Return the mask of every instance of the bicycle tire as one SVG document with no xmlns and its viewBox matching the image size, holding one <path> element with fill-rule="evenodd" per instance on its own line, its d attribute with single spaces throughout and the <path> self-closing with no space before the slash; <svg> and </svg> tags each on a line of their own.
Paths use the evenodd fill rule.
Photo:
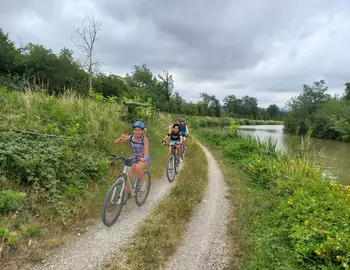
<svg viewBox="0 0 350 270">
<path fill-rule="evenodd" d="M 126 176 L 123 174 L 119 174 L 115 182 L 110 188 L 107 193 L 104 200 L 102 212 L 102 220 L 105 226 L 110 227 L 115 224 L 122 210 L 124 203 L 124 199 L 125 193 L 124 191 L 122 192 L 121 203 L 117 205 L 119 206 L 114 216 L 111 221 L 108 221 L 107 218 L 107 207 L 109 203 L 109 196 L 112 195 L 112 194 L 116 187 L 120 186 L 121 184 L 121 187 L 125 181 L 126 183 Z"/>
<path fill-rule="evenodd" d="M 173 182 L 173 181 L 175 177 L 176 172 L 175 171 L 174 156 L 172 155 L 170 155 L 167 162 L 167 167 L 166 172 L 167 174 L 167 178 L 169 182 Z M 172 165 L 174 172 L 172 177 L 170 177 L 169 166 L 169 164 L 173 164 Z"/>
<path fill-rule="evenodd" d="M 134 197 L 135 203 L 139 206 L 143 205 L 146 201 L 148 197 L 150 191 L 151 183 L 151 178 L 150 174 L 146 169 L 144 172 L 145 177 L 148 177 L 148 183 L 146 193 L 144 199 L 140 201 L 138 195 L 138 194 L 140 190 L 141 184 L 139 179 L 137 179 L 135 189 L 135 193 Z"/>
</svg>

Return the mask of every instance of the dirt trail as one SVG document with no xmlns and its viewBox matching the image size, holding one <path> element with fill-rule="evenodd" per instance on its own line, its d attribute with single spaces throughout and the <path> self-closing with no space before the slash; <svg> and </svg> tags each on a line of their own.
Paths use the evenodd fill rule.
<svg viewBox="0 0 350 270">
<path fill-rule="evenodd" d="M 120 216 L 114 226 L 107 228 L 100 222 L 89 230 L 86 234 L 80 236 L 80 238 L 75 242 L 62 248 L 52 257 L 46 260 L 45 264 L 36 266 L 29 269 L 60 269 L 58 270 L 72 269 L 76 270 L 81 269 L 91 269 L 98 268 L 103 265 L 106 260 L 121 247 L 126 243 L 127 239 L 135 233 L 147 216 L 160 201 L 168 192 L 172 186 L 165 176 L 160 181 L 152 181 L 151 191 L 145 204 L 140 207 L 136 206 L 133 200 L 128 200 L 127 205 L 125 205 Z"/>
<path fill-rule="evenodd" d="M 208 187 L 205 194 L 192 219 L 189 223 L 184 239 L 174 255 L 170 259 L 165 269 L 174 269 L 178 270 L 185 269 L 199 269 L 203 270 L 210 269 L 222 269 L 228 266 L 228 261 L 225 253 L 228 249 L 227 239 L 225 237 L 226 223 L 229 210 L 229 204 L 226 198 L 227 189 L 224 182 L 224 178 L 217 163 L 207 148 L 201 145 L 202 148 L 206 155 L 208 163 Z"/>
</svg>

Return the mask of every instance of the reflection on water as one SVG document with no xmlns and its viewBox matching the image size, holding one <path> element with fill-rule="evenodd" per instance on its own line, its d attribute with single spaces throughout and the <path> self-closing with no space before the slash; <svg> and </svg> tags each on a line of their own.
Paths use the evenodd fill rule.
<svg viewBox="0 0 350 270">
<path fill-rule="evenodd" d="M 341 143 L 343 142 L 312 138 L 312 147 L 315 151 L 321 155 L 324 162 L 322 165 L 325 174 L 332 175 L 336 177 L 338 181 L 344 184 L 350 184 L 350 143 Z M 277 147 L 280 149 L 285 149 L 288 147 L 291 138 L 295 137 L 295 135 L 288 133 L 283 133 L 283 125 L 278 125 L 274 126 L 270 125 L 244 125 L 240 127 L 241 133 L 247 135 L 254 137 L 259 137 L 263 141 L 270 137 L 277 142 Z"/>
</svg>

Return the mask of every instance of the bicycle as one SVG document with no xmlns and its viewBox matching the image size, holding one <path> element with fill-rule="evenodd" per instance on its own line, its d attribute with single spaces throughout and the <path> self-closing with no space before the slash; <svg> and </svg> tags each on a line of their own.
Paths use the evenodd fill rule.
<svg viewBox="0 0 350 270">
<path fill-rule="evenodd" d="M 150 174 L 147 169 L 144 172 L 144 181 L 147 181 L 147 186 L 146 190 L 141 190 L 141 184 L 139 179 L 137 176 L 132 178 L 136 178 L 133 186 L 129 176 L 129 169 L 134 163 L 138 163 L 140 159 L 135 157 L 128 158 L 124 156 L 120 156 L 112 154 L 111 156 L 115 159 L 111 162 L 118 160 L 121 160 L 124 165 L 123 172 L 118 175 L 114 183 L 108 191 L 104 200 L 102 212 L 102 220 L 104 224 L 108 227 L 112 226 L 117 220 L 121 212 L 124 205 L 129 198 L 134 197 L 135 203 L 139 206 L 144 204 L 149 194 L 150 190 L 151 182 L 151 178 Z M 112 218 L 109 220 L 109 212 L 107 208 L 109 205 L 116 206 L 116 210 L 111 213 Z M 125 188 L 127 184 L 129 188 L 129 193 L 125 195 Z M 144 193 L 144 198 L 142 199 L 138 198 Z"/>
<path fill-rule="evenodd" d="M 167 178 L 169 182 L 173 182 L 175 175 L 179 173 L 179 155 L 176 148 L 176 145 L 180 143 L 169 143 L 167 144 L 163 144 L 166 146 L 172 146 L 172 152 L 168 159 L 167 164 L 167 168 L 166 172 L 167 174 Z"/>
</svg>

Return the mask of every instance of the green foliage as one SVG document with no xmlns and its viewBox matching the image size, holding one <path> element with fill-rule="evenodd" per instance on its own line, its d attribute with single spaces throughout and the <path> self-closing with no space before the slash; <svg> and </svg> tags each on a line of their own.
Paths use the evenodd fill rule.
<svg viewBox="0 0 350 270">
<path fill-rule="evenodd" d="M 307 142 L 302 146 L 303 152 L 292 150 L 288 153 L 279 152 L 276 147 L 276 143 L 272 141 L 263 142 L 243 137 L 236 133 L 225 131 L 202 130 L 197 134 L 213 147 L 221 150 L 226 161 L 230 164 L 238 165 L 248 178 L 246 184 L 252 196 L 259 198 L 252 201 L 253 205 L 249 206 L 249 218 L 241 222 L 245 224 L 247 232 L 246 238 L 251 250 L 246 262 L 246 269 L 275 269 L 283 266 L 289 269 L 305 268 L 310 269 L 346 269 L 350 267 L 350 187 L 330 182 L 322 177 L 321 171 L 315 167 L 316 158 L 306 148 Z"/>
<path fill-rule="evenodd" d="M 30 238 L 39 237 L 41 232 L 41 227 L 38 225 L 34 225 L 36 226 L 30 226 L 26 228 L 23 230 L 22 231 L 22 236 L 27 237 L 25 238 Z"/>
<path fill-rule="evenodd" d="M 3 189 L 4 190 L 0 190 L 0 212 L 19 211 L 23 209 L 24 205 L 24 199 L 26 195 L 25 193 L 16 191 Z"/>
<path fill-rule="evenodd" d="M 327 89 L 323 80 L 319 82 L 315 82 L 312 87 L 304 85 L 303 93 L 296 98 L 289 101 L 290 112 L 287 113 L 284 120 L 284 126 L 287 131 L 294 132 L 304 135 L 308 131 L 312 131 L 312 136 L 329 139 L 348 141 L 350 140 L 350 104 L 347 99 L 348 91 L 348 85 L 346 84 L 345 94 L 342 99 L 332 98 L 326 93 Z"/>
</svg>

